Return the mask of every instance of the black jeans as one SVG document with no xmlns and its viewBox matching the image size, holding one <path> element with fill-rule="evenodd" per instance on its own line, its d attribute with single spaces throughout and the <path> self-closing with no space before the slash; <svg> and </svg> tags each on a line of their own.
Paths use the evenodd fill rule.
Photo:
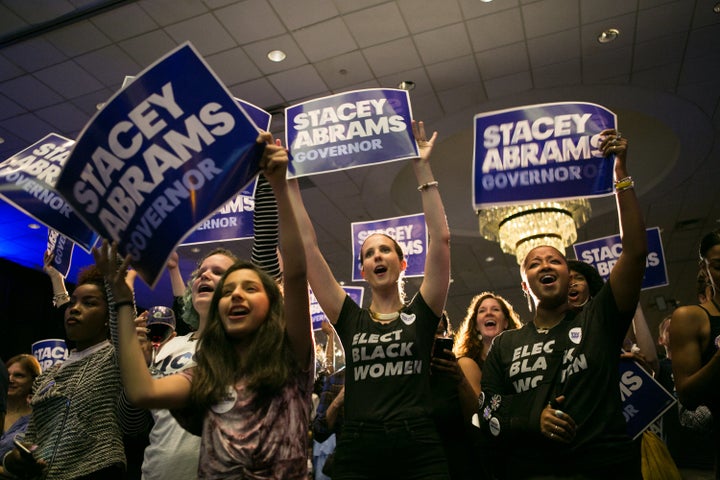
<svg viewBox="0 0 720 480">
<path fill-rule="evenodd" d="M 359 422 L 345 421 L 342 434 L 336 448 L 333 480 L 391 479 L 424 480 L 444 480 L 449 479 L 447 462 L 433 421 L 428 418 L 417 418 L 383 423 Z"/>
</svg>

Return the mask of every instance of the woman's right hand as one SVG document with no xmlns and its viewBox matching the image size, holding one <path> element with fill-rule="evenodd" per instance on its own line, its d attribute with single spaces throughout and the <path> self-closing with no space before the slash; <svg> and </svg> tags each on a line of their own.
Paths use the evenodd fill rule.
<svg viewBox="0 0 720 480">
<path fill-rule="evenodd" d="M 56 277 L 62 279 L 63 277 L 61 273 L 56 269 L 52 266 L 54 258 L 54 254 L 46 250 L 44 253 L 43 264 L 43 271 L 50 277 Z"/>
<path fill-rule="evenodd" d="M 126 256 L 122 263 L 118 266 L 116 259 L 118 258 L 117 245 L 116 241 L 111 244 L 106 240 L 103 240 L 101 246 L 92 249 L 92 254 L 96 264 L 111 287 L 114 298 L 116 302 L 125 301 L 133 299 L 133 294 L 125 279 L 125 275 L 129 266 L 130 256 Z"/>
</svg>

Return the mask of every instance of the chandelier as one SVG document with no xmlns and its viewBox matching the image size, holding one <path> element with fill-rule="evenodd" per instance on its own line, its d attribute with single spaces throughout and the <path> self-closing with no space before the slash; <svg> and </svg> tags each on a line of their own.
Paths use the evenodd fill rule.
<svg viewBox="0 0 720 480">
<path fill-rule="evenodd" d="M 499 242 L 502 250 L 506 253 L 516 255 L 517 263 L 521 264 L 528 252 L 537 246 L 546 245 L 552 246 L 564 253 L 566 248 L 577 240 L 577 228 L 584 224 L 590 217 L 591 209 L 589 202 L 585 199 L 573 199 L 565 201 L 556 201 L 538 202 L 530 204 L 501 206 L 477 211 L 480 233 L 486 239 Z"/>
</svg>

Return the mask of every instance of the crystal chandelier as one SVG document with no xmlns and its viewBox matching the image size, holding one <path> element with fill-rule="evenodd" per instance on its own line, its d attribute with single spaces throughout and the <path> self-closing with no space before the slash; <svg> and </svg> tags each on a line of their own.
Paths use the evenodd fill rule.
<svg viewBox="0 0 720 480">
<path fill-rule="evenodd" d="M 552 246 L 564 253 L 566 247 L 575 242 L 577 238 L 576 228 L 584 224 L 590 217 L 591 209 L 589 202 L 585 199 L 573 199 L 565 201 L 551 201 L 529 204 L 494 207 L 478 211 L 480 234 L 486 239 L 499 242 L 502 250 L 506 253 L 516 255 L 517 263 L 521 264 L 528 252 L 537 246 L 544 245 Z"/>
</svg>

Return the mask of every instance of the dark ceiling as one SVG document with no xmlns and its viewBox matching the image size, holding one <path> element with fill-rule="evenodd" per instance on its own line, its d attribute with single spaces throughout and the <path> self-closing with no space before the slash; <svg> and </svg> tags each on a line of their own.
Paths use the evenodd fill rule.
<svg viewBox="0 0 720 480">
<path fill-rule="evenodd" d="M 0 158 L 7 158 L 53 131 L 74 139 L 92 115 L 120 86 L 125 75 L 135 75 L 177 45 L 190 40 L 235 96 L 274 112 L 273 131 L 283 134 L 282 106 L 342 91 L 374 87 L 395 87 L 401 81 L 412 80 L 417 87 L 410 93 L 414 116 L 441 133 L 434 160 L 451 227 L 453 283 L 447 307 L 454 324 L 458 323 L 474 293 L 492 289 L 509 299 L 525 313 L 515 258 L 502 253 L 496 243 L 480 238 L 471 202 L 469 175 L 472 155 L 472 117 L 476 113 L 523 105 L 557 101 L 587 101 L 601 104 L 617 112 L 620 129 L 630 140 L 630 165 L 649 227 L 660 226 L 671 285 L 644 292 L 642 300 L 653 323 L 669 312 L 657 309 L 656 297 L 685 303 L 694 301 L 697 244 L 704 233 L 720 226 L 719 188 L 720 17 L 716 0 L 497 0 L 487 3 L 476 0 L 237 0 L 48 1 L 0 0 Z M 348 234 L 350 222 L 420 212 L 413 177 L 403 163 L 391 163 L 376 169 L 357 169 L 314 177 L 303 182 L 303 194 L 318 231 L 322 249 L 339 280 L 350 282 L 351 257 Z M 0 256 L 34 269 L 40 269 L 46 229 L 29 229 L 32 220 L 0 201 Z M 612 198 L 592 199 L 593 218 L 578 231 L 581 242 L 618 233 Z M 153 292 L 138 281 L 138 299 L 145 305 L 169 302 L 169 283 L 165 277 Z M 610 27 L 621 31 L 616 42 L 598 44 L 597 35 Z M 199 253 L 182 247 L 183 271 L 187 275 Z M 288 53 L 283 63 L 270 63 L 265 54 L 276 47 Z M 76 267 L 91 260 L 79 251 L 73 262 Z M 248 241 L 233 246 L 247 256 Z M 407 290 L 413 291 L 417 281 L 410 279 Z"/>
</svg>

